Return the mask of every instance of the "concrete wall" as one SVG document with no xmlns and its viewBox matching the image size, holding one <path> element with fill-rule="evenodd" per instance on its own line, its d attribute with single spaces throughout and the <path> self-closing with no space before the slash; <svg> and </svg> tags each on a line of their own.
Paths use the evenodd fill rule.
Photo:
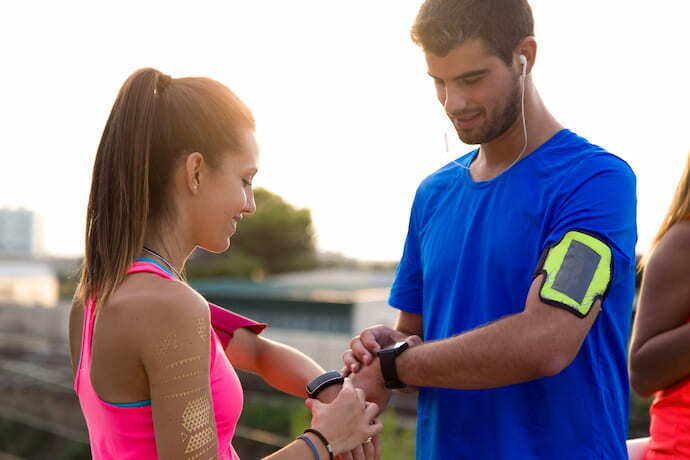
<svg viewBox="0 0 690 460">
<path fill-rule="evenodd" d="M 0 304 L 11 304 L 31 306 L 53 307 L 58 303 L 59 285 L 57 277 L 52 268 L 44 263 L 33 261 L 0 260 Z"/>
<path fill-rule="evenodd" d="M 352 325 L 353 335 L 356 335 L 364 329 L 374 325 L 381 324 L 393 327 L 397 319 L 398 310 L 389 306 L 387 302 L 387 295 L 383 299 L 371 300 L 360 300 L 354 304 L 352 320 Z"/>
<path fill-rule="evenodd" d="M 312 358 L 320 365 L 326 369 L 331 370 L 333 369 L 338 370 L 343 367 L 341 357 L 343 352 L 348 348 L 351 337 L 347 334 L 337 334 L 281 329 L 272 328 L 269 326 L 262 334 L 269 339 L 277 341 L 293 347 L 301 351 Z"/>
</svg>

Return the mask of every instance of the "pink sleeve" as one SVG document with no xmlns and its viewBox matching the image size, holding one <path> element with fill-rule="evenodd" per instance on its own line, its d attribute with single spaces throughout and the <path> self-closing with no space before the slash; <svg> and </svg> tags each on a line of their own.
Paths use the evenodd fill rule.
<svg viewBox="0 0 690 460">
<path fill-rule="evenodd" d="M 211 324 L 222 344 L 223 348 L 227 347 L 236 329 L 244 327 L 248 328 L 253 332 L 258 334 L 264 330 L 268 325 L 264 323 L 259 323 L 230 311 L 209 302 L 211 318 Z"/>
</svg>

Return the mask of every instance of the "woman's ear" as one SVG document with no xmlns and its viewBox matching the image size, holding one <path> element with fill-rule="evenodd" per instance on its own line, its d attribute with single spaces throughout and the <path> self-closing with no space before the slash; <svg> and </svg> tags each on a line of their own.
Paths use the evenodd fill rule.
<svg viewBox="0 0 690 460">
<path fill-rule="evenodd" d="M 186 184 L 190 192 L 196 195 L 199 191 L 203 179 L 205 163 L 203 154 L 199 152 L 194 152 L 186 156 L 185 163 L 185 176 Z"/>
</svg>

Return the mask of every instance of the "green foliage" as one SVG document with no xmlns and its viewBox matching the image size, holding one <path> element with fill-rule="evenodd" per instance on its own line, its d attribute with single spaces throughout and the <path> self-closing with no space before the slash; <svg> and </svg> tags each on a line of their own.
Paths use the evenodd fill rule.
<svg viewBox="0 0 690 460">
<path fill-rule="evenodd" d="M 202 256 L 198 259 L 193 259 L 187 264 L 186 271 L 187 278 L 207 278 L 227 276 L 231 277 L 240 278 L 260 277 L 264 270 L 264 263 L 258 258 L 253 256 L 238 248 L 233 248 L 231 254 L 215 255 L 206 255 Z"/>
<path fill-rule="evenodd" d="M 279 397 L 267 398 L 251 397 L 245 405 L 239 423 L 244 426 L 263 430 L 292 439 L 301 434 L 310 425 L 311 415 L 309 410 L 302 401 L 287 397 Z M 413 421 L 405 423 L 393 408 L 388 408 L 380 418 L 384 426 L 384 430 L 380 437 L 382 453 L 382 460 L 390 460 L 413 459 L 415 450 L 415 430 Z"/>
<path fill-rule="evenodd" d="M 270 432 L 283 437 L 294 437 L 293 433 L 301 434 L 304 429 L 308 426 L 309 415 L 308 410 L 304 405 L 302 401 L 295 398 L 287 397 L 274 397 L 268 398 L 248 397 L 238 423 L 243 426 L 254 428 Z M 306 416 L 307 422 L 300 425 L 301 419 Z"/>
<path fill-rule="evenodd" d="M 255 191 L 257 211 L 254 215 L 247 216 L 240 225 L 237 233 L 233 238 L 234 247 L 239 248 L 260 259 L 265 265 L 266 273 L 278 273 L 313 268 L 316 264 L 316 257 L 315 244 L 310 211 L 306 209 L 296 209 L 284 201 L 281 197 L 266 190 L 260 188 Z"/>
<path fill-rule="evenodd" d="M 26 460 L 43 459 L 49 458 L 59 460 L 86 460 L 91 458 L 89 444 L 68 440 L 47 432 L 19 423 L 0 418 L 0 456 L 5 452 Z"/>
<path fill-rule="evenodd" d="M 245 216 L 238 228 L 237 234 L 232 237 L 230 250 L 221 256 L 204 253 L 199 254 L 190 261 L 187 268 L 188 278 L 198 278 L 224 276 L 252 278 L 256 279 L 268 274 L 310 269 L 316 267 L 316 250 L 310 210 L 306 209 L 297 209 L 286 202 L 279 196 L 259 187 L 255 192 L 257 210 L 255 214 Z"/>
<path fill-rule="evenodd" d="M 59 292 L 59 298 L 69 298 L 71 299 L 74 295 L 78 282 L 78 277 L 74 275 L 58 274 Z"/>
<path fill-rule="evenodd" d="M 631 387 L 630 392 L 629 421 L 629 429 L 628 438 L 634 438 L 645 437 L 649 435 L 649 425 L 650 421 L 649 412 L 649 408 L 654 398 L 653 396 L 645 398 L 639 396 Z"/>
<path fill-rule="evenodd" d="M 400 417 L 396 412 L 394 408 L 389 408 L 382 414 L 381 421 L 384 426 L 384 430 L 380 436 L 382 460 L 390 460 L 413 459 L 415 455 L 415 441 L 416 431 L 413 425 L 402 423 Z"/>
</svg>

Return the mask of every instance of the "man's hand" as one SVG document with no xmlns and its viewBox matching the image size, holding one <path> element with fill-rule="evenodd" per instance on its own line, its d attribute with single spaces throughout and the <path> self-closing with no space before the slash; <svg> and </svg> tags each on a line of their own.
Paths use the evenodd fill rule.
<svg viewBox="0 0 690 460">
<path fill-rule="evenodd" d="M 363 367 L 356 373 L 349 375 L 355 387 L 362 389 L 366 396 L 366 400 L 377 404 L 381 413 L 386 408 L 391 396 L 391 390 L 385 387 L 383 378 L 381 372 L 379 359 L 375 358 L 370 364 Z"/>
<path fill-rule="evenodd" d="M 350 349 L 344 352 L 343 356 L 346 372 L 357 372 L 364 366 L 369 365 L 374 359 L 378 351 L 393 345 L 398 342 L 407 341 L 411 347 L 422 343 L 421 337 L 414 335 L 410 335 L 382 325 L 376 325 L 368 328 L 362 331 L 360 335 L 355 337 L 351 340 Z"/>
</svg>

